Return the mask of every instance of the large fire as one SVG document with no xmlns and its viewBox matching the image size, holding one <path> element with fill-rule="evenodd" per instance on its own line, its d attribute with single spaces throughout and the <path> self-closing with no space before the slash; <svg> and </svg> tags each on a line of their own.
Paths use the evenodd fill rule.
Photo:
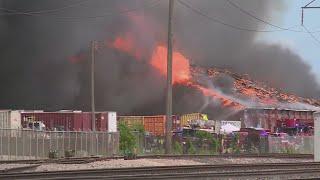
<svg viewBox="0 0 320 180">
<path fill-rule="evenodd" d="M 172 78 L 173 84 L 178 83 L 182 83 L 182 84 L 190 81 L 191 77 L 190 73 L 190 69 L 189 60 L 183 55 L 179 52 L 173 52 L 173 58 L 172 63 L 173 61 L 172 67 L 173 71 L 172 74 Z M 157 46 L 153 52 L 150 63 L 153 67 L 159 71 L 162 75 L 166 76 L 167 72 L 167 48 L 163 46 Z"/>
<path fill-rule="evenodd" d="M 172 67 L 172 78 L 173 76 L 172 83 L 175 84 L 182 84 L 192 88 L 196 89 L 200 92 L 205 96 L 210 97 L 214 99 L 218 99 L 221 103 L 222 106 L 227 107 L 231 107 L 237 109 L 242 109 L 244 106 L 239 103 L 235 102 L 229 98 L 218 92 L 208 88 L 204 87 L 192 80 L 190 64 L 188 59 L 180 52 L 174 51 L 172 55 L 173 55 L 172 62 L 173 62 Z M 151 58 L 149 61 L 150 65 L 162 75 L 166 77 L 167 71 L 167 47 L 161 45 L 157 45 L 154 49 L 152 53 Z M 127 37 L 118 37 L 111 43 L 111 47 L 123 52 L 129 54 L 134 57 L 138 60 L 142 57 L 139 49 L 135 45 L 133 38 Z"/>
</svg>

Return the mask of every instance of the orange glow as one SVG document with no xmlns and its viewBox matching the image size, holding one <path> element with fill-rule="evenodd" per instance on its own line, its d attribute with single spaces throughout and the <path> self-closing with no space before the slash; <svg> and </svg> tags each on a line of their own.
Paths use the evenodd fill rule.
<svg viewBox="0 0 320 180">
<path fill-rule="evenodd" d="M 172 64 L 172 84 L 183 84 L 195 88 L 199 91 L 205 96 L 211 97 L 220 101 L 222 106 L 237 109 L 243 109 L 244 107 L 241 103 L 236 102 L 220 93 L 202 86 L 193 81 L 192 81 L 190 64 L 188 59 L 180 52 L 174 51 L 172 55 L 173 55 Z M 111 47 L 112 47 L 133 56 L 137 59 L 142 59 L 143 55 L 136 45 L 136 43 L 130 34 L 126 34 L 126 36 L 119 36 L 111 43 Z M 157 70 L 161 75 L 166 76 L 167 74 L 167 47 L 161 45 L 157 45 L 153 50 L 151 58 L 149 62 L 151 66 Z M 251 96 L 255 91 L 248 91 L 244 93 Z"/>
<path fill-rule="evenodd" d="M 215 91 L 211 89 L 206 88 L 197 84 L 192 84 L 192 86 L 196 88 L 202 92 L 205 96 L 211 97 L 217 99 L 219 99 L 221 102 L 222 106 L 227 107 L 232 107 L 239 110 L 244 108 L 244 106 L 243 105 L 236 102 L 230 99 Z"/>
<path fill-rule="evenodd" d="M 134 42 L 132 38 L 129 38 L 132 36 L 128 36 L 128 35 L 124 37 L 118 37 L 111 43 L 111 47 L 112 47 L 119 50 L 124 52 L 133 56 L 138 60 L 140 60 L 142 57 L 142 53 L 135 47 Z"/>
<path fill-rule="evenodd" d="M 68 59 L 70 62 L 76 64 L 74 63 L 79 63 L 85 60 L 86 59 L 86 55 L 82 53 L 68 57 Z"/>
<path fill-rule="evenodd" d="M 256 93 L 258 93 L 253 89 L 242 89 L 242 94 L 252 97 L 256 97 Z"/>
<path fill-rule="evenodd" d="M 189 60 L 179 52 L 173 52 L 173 56 L 172 63 L 173 61 L 172 68 L 172 78 L 173 84 L 178 83 L 185 83 L 191 79 L 190 70 Z M 167 72 L 167 48 L 163 46 L 157 46 L 154 50 L 151 59 L 150 64 L 161 73 L 161 74 L 166 76 Z"/>
</svg>

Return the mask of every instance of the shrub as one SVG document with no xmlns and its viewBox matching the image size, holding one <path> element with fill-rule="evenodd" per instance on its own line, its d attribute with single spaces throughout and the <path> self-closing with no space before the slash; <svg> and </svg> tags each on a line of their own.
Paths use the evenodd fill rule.
<svg viewBox="0 0 320 180">
<path fill-rule="evenodd" d="M 181 144 L 179 142 L 175 141 L 174 144 L 174 148 L 173 146 L 174 152 L 174 154 L 182 154 L 183 152 L 183 148 Z"/>
<path fill-rule="evenodd" d="M 134 134 L 132 133 L 130 128 L 124 124 L 120 123 L 122 124 L 119 124 L 120 138 L 120 152 L 124 155 L 129 155 L 135 153 L 134 150 L 136 146 L 136 140 Z"/>
<path fill-rule="evenodd" d="M 48 155 L 50 159 L 54 159 L 58 158 L 58 152 L 55 150 L 50 150 L 49 153 L 49 155 Z"/>
<path fill-rule="evenodd" d="M 65 153 L 65 157 L 75 157 L 75 150 L 66 150 Z"/>
<path fill-rule="evenodd" d="M 188 154 L 196 154 L 196 150 L 193 144 L 189 139 L 186 144 L 188 148 Z"/>
</svg>

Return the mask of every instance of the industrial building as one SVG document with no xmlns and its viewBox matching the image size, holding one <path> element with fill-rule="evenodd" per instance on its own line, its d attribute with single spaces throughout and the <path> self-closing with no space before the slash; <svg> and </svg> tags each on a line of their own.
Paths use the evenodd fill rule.
<svg viewBox="0 0 320 180">
<path fill-rule="evenodd" d="M 313 114 L 316 110 L 305 110 L 295 109 L 275 108 L 246 108 L 245 110 L 241 111 L 235 115 L 232 119 L 237 119 L 241 121 L 241 127 L 251 127 L 267 129 L 272 132 L 276 132 L 281 126 L 292 127 L 297 125 L 312 126 L 314 125 L 314 119 Z"/>
</svg>

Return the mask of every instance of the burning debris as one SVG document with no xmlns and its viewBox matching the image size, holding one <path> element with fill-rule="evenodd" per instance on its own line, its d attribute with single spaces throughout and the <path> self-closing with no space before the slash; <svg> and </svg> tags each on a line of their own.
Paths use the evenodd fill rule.
<svg viewBox="0 0 320 180">
<path fill-rule="evenodd" d="M 97 21 L 92 19 L 80 20 L 75 23 L 68 21 L 58 23 L 55 17 L 74 16 L 84 17 L 102 14 L 106 14 L 105 6 L 117 12 L 134 7 L 148 7 L 149 1 L 143 1 L 127 2 L 115 1 L 96 3 L 90 1 L 89 7 L 83 6 L 67 11 L 62 11 L 54 16 L 42 16 L 38 18 L 27 16 L 3 16 L 0 23 L 3 30 L 0 35 L 2 49 L 0 67 L 0 78 L 3 85 L 0 92 L 0 106 L 6 108 L 32 109 L 36 108 L 48 110 L 67 109 L 75 109 L 90 110 L 90 104 L 90 80 L 88 76 L 90 68 L 88 45 L 92 39 L 108 42 L 97 52 L 96 71 L 96 107 L 100 110 L 114 110 L 124 114 L 163 114 L 165 110 L 164 101 L 166 47 L 167 1 L 159 1 L 157 8 L 149 8 L 119 15 L 114 14 L 113 18 L 102 18 Z M 315 76 L 311 73 L 310 68 L 298 55 L 287 48 L 276 44 L 268 44 L 256 41 L 257 33 L 233 30 L 218 24 L 213 26 L 210 22 L 177 4 L 175 8 L 174 41 L 174 69 L 173 73 L 174 93 L 174 113 L 183 113 L 198 111 L 209 113 L 213 111 L 226 115 L 248 106 L 284 106 L 312 108 L 319 105 L 318 101 L 284 93 L 289 92 L 305 97 L 319 98 L 319 88 Z M 251 29 L 265 29 L 255 22 L 249 21 L 232 8 L 222 8 L 225 2 L 219 1 L 195 1 L 191 3 L 197 8 L 214 12 L 213 16 L 221 17 L 223 21 Z M 274 13 L 275 9 L 270 7 L 285 7 L 285 3 L 279 1 L 251 0 L 244 0 L 238 3 L 242 6 L 254 9 L 257 16 L 266 17 Z M 35 1 L 27 3 L 15 0 L 11 0 L 10 3 L 2 3 L 4 8 L 22 10 L 39 9 L 51 6 L 47 1 L 40 4 Z M 270 88 L 249 79 L 244 75 L 238 75 L 230 72 L 248 73 L 255 79 L 266 82 L 282 91 Z M 208 67 L 218 67 L 230 69 L 231 71 L 212 69 Z M 202 68 L 191 67 L 191 64 L 201 65 Z M 66 5 L 62 2 L 56 2 L 56 6 Z M 266 71 L 255 67 L 265 67 Z M 221 111 L 228 108 L 228 112 Z"/>
<path fill-rule="evenodd" d="M 202 95 L 210 98 L 214 101 L 219 101 L 222 107 L 238 111 L 250 107 L 273 107 L 278 108 L 311 109 L 309 108 L 315 109 L 320 105 L 320 101 L 312 99 L 303 98 L 292 94 L 288 94 L 274 88 L 270 87 L 265 83 L 252 80 L 247 74 L 241 75 L 232 72 L 226 69 L 209 68 L 205 68 L 193 66 L 190 66 L 190 60 L 186 58 L 183 54 L 177 51 L 173 51 L 173 85 L 179 84 L 185 87 L 194 89 L 202 93 Z M 167 48 L 161 45 L 159 45 L 154 48 L 149 65 L 157 71 L 163 76 L 166 76 L 166 70 Z M 136 57 L 139 51 L 132 46 L 133 41 L 129 38 L 125 38 L 117 37 L 113 43 L 113 48 Z M 223 92 L 223 87 L 224 83 L 227 83 L 228 92 Z M 220 77 L 224 77 L 220 83 L 215 83 L 215 80 Z M 121 46 L 118 45 L 119 39 L 121 39 Z"/>
<path fill-rule="evenodd" d="M 232 95 L 236 101 L 238 99 L 238 103 L 246 107 L 271 107 L 278 108 L 301 109 L 308 109 L 312 110 L 317 109 L 320 105 L 320 101 L 315 99 L 299 97 L 299 96 L 292 94 L 286 93 L 282 91 L 275 88 L 270 87 L 265 83 L 252 80 L 247 74 L 243 75 L 237 74 L 225 69 L 211 68 L 207 69 L 205 68 L 193 67 L 193 75 L 198 75 L 206 76 L 211 79 L 214 79 L 221 75 L 228 76 L 233 79 Z M 221 87 L 215 87 L 218 89 Z"/>
</svg>

